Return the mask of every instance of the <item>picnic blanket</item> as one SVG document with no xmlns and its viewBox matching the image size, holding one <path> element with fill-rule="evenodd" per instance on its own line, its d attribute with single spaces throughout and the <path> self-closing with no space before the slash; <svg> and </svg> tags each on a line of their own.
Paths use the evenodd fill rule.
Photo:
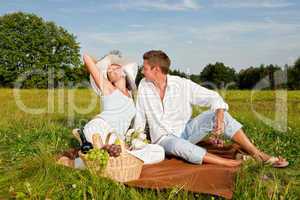
<svg viewBox="0 0 300 200">
<path fill-rule="evenodd" d="M 225 197 L 223 198 L 231 199 L 234 191 L 235 175 L 239 168 L 237 167 L 231 168 L 217 165 L 207 164 L 197 165 L 188 163 L 177 158 L 170 157 L 159 163 L 155 164 L 144 165 L 139 179 L 125 183 L 127 185 L 142 188 L 156 189 L 177 188 L 180 190 L 185 190 L 200 193 L 210 194 Z M 203 142 L 197 144 L 206 148 L 210 152 L 226 158 L 234 158 L 237 152 L 241 151 L 240 147 L 235 144 L 226 146 L 222 148 L 217 148 L 213 147 L 207 143 Z M 77 156 L 78 150 L 75 149 L 65 152 L 65 155 L 74 159 Z"/>
<path fill-rule="evenodd" d="M 238 167 L 232 168 L 217 165 L 207 164 L 197 165 L 188 163 L 182 160 L 175 158 L 170 158 L 156 164 L 144 165 L 143 167 L 141 175 L 139 179 L 126 183 L 128 185 L 143 188 L 162 189 L 175 187 L 179 190 L 183 189 L 194 192 L 203 193 L 221 196 L 228 199 L 231 199 L 233 195 L 235 181 L 235 177 Z M 208 152 L 213 153 L 226 158 L 234 158 L 236 154 L 240 149 L 238 145 L 230 145 L 220 149 L 214 148 L 206 144 L 199 144 L 208 149 Z"/>
</svg>

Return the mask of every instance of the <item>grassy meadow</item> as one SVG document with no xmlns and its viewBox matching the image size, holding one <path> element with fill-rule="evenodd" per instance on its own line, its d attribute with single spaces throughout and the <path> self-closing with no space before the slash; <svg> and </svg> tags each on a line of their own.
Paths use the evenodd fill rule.
<svg viewBox="0 0 300 200">
<path fill-rule="evenodd" d="M 56 165 L 54 160 L 57 153 L 78 145 L 71 135 L 71 130 L 90 119 L 101 110 L 99 100 L 91 90 L 87 89 L 72 90 L 68 89 L 59 89 L 48 92 L 47 90 L 21 90 L 18 94 L 14 94 L 12 89 L 0 89 L 0 199 L 104 199 L 181 199 L 218 199 L 218 197 L 172 189 L 158 191 L 132 188 L 101 178 L 91 176 L 88 171 L 79 171 Z M 251 97 L 251 91 L 237 91 L 220 91 L 230 108 L 230 113 L 244 125 L 244 129 L 254 143 L 261 149 L 273 155 L 281 155 L 289 160 L 290 166 L 286 169 L 276 169 L 250 161 L 245 163 L 236 177 L 236 185 L 233 199 L 300 199 L 300 91 L 289 91 L 286 95 L 285 91 L 257 91 Z M 194 107 L 194 115 L 198 114 L 204 108 Z M 266 125 L 257 115 L 264 116 L 270 125 Z M 272 125 L 275 118 L 279 121 Z M 24 112 L 29 109 L 32 113 Z"/>
</svg>

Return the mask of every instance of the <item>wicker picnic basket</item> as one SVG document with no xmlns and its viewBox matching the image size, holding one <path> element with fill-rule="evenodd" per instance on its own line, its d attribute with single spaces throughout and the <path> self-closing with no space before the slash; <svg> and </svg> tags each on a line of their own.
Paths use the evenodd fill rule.
<svg viewBox="0 0 300 200">
<path fill-rule="evenodd" d="M 143 161 L 136 157 L 130 154 L 126 151 L 124 142 L 120 139 L 121 145 L 121 151 L 120 156 L 116 157 L 109 157 L 108 163 L 106 167 L 101 169 L 98 163 L 98 162 L 86 159 L 86 154 L 84 154 L 80 151 L 79 150 L 79 155 L 81 159 L 82 159 L 86 166 L 93 174 L 104 177 L 107 177 L 119 182 L 127 182 L 133 180 L 135 180 L 139 178 L 142 170 L 143 162 Z M 98 134 L 94 134 L 93 137 L 93 147 L 96 148 L 100 148 L 104 145 L 101 139 Z M 109 139 L 111 135 L 111 133 L 109 133 L 106 139 L 105 144 L 108 144 Z"/>
</svg>

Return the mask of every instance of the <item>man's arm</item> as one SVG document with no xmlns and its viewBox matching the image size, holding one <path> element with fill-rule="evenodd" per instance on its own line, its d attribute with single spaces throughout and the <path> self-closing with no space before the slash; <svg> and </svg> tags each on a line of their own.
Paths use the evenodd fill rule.
<svg viewBox="0 0 300 200">
<path fill-rule="evenodd" d="M 215 122 L 213 132 L 217 135 L 221 135 L 224 131 L 224 111 L 229 109 L 228 108 L 228 104 L 226 104 L 220 95 L 216 92 L 203 87 L 189 80 L 188 79 L 189 85 L 189 90 L 191 94 L 191 104 L 203 106 L 210 107 L 211 110 L 215 112 Z"/>
<path fill-rule="evenodd" d="M 195 83 L 189 80 L 187 80 L 188 84 L 188 90 L 190 93 L 191 97 L 191 101 L 190 103 L 194 105 L 198 105 L 208 107 L 210 107 L 211 111 L 216 111 L 219 109 L 229 110 L 228 109 L 228 104 L 226 104 L 221 96 L 216 92 L 212 90 L 210 90 Z"/>
<path fill-rule="evenodd" d="M 213 132 L 216 136 L 222 135 L 220 134 L 224 133 L 224 109 L 217 109 L 216 112 L 215 118 L 215 122 Z"/>
</svg>

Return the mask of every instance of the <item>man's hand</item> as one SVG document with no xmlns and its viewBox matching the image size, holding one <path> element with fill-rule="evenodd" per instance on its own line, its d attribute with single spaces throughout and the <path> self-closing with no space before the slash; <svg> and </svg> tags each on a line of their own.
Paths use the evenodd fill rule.
<svg viewBox="0 0 300 200">
<path fill-rule="evenodd" d="M 218 137 L 219 136 L 224 133 L 224 110 L 222 109 L 217 109 L 215 115 L 215 119 L 213 131 L 213 134 Z"/>
<path fill-rule="evenodd" d="M 215 147 L 219 148 L 223 148 L 224 146 L 224 140 L 221 139 L 214 135 L 211 135 L 208 140 L 208 143 Z"/>
<path fill-rule="evenodd" d="M 224 133 L 224 110 L 222 109 L 218 109 L 217 111 L 216 109 L 215 117 L 214 128 L 213 126 L 212 134 L 209 138 L 209 143 L 216 147 L 221 148 L 224 146 L 224 142 L 221 138 L 220 140 L 220 135 Z"/>
</svg>

